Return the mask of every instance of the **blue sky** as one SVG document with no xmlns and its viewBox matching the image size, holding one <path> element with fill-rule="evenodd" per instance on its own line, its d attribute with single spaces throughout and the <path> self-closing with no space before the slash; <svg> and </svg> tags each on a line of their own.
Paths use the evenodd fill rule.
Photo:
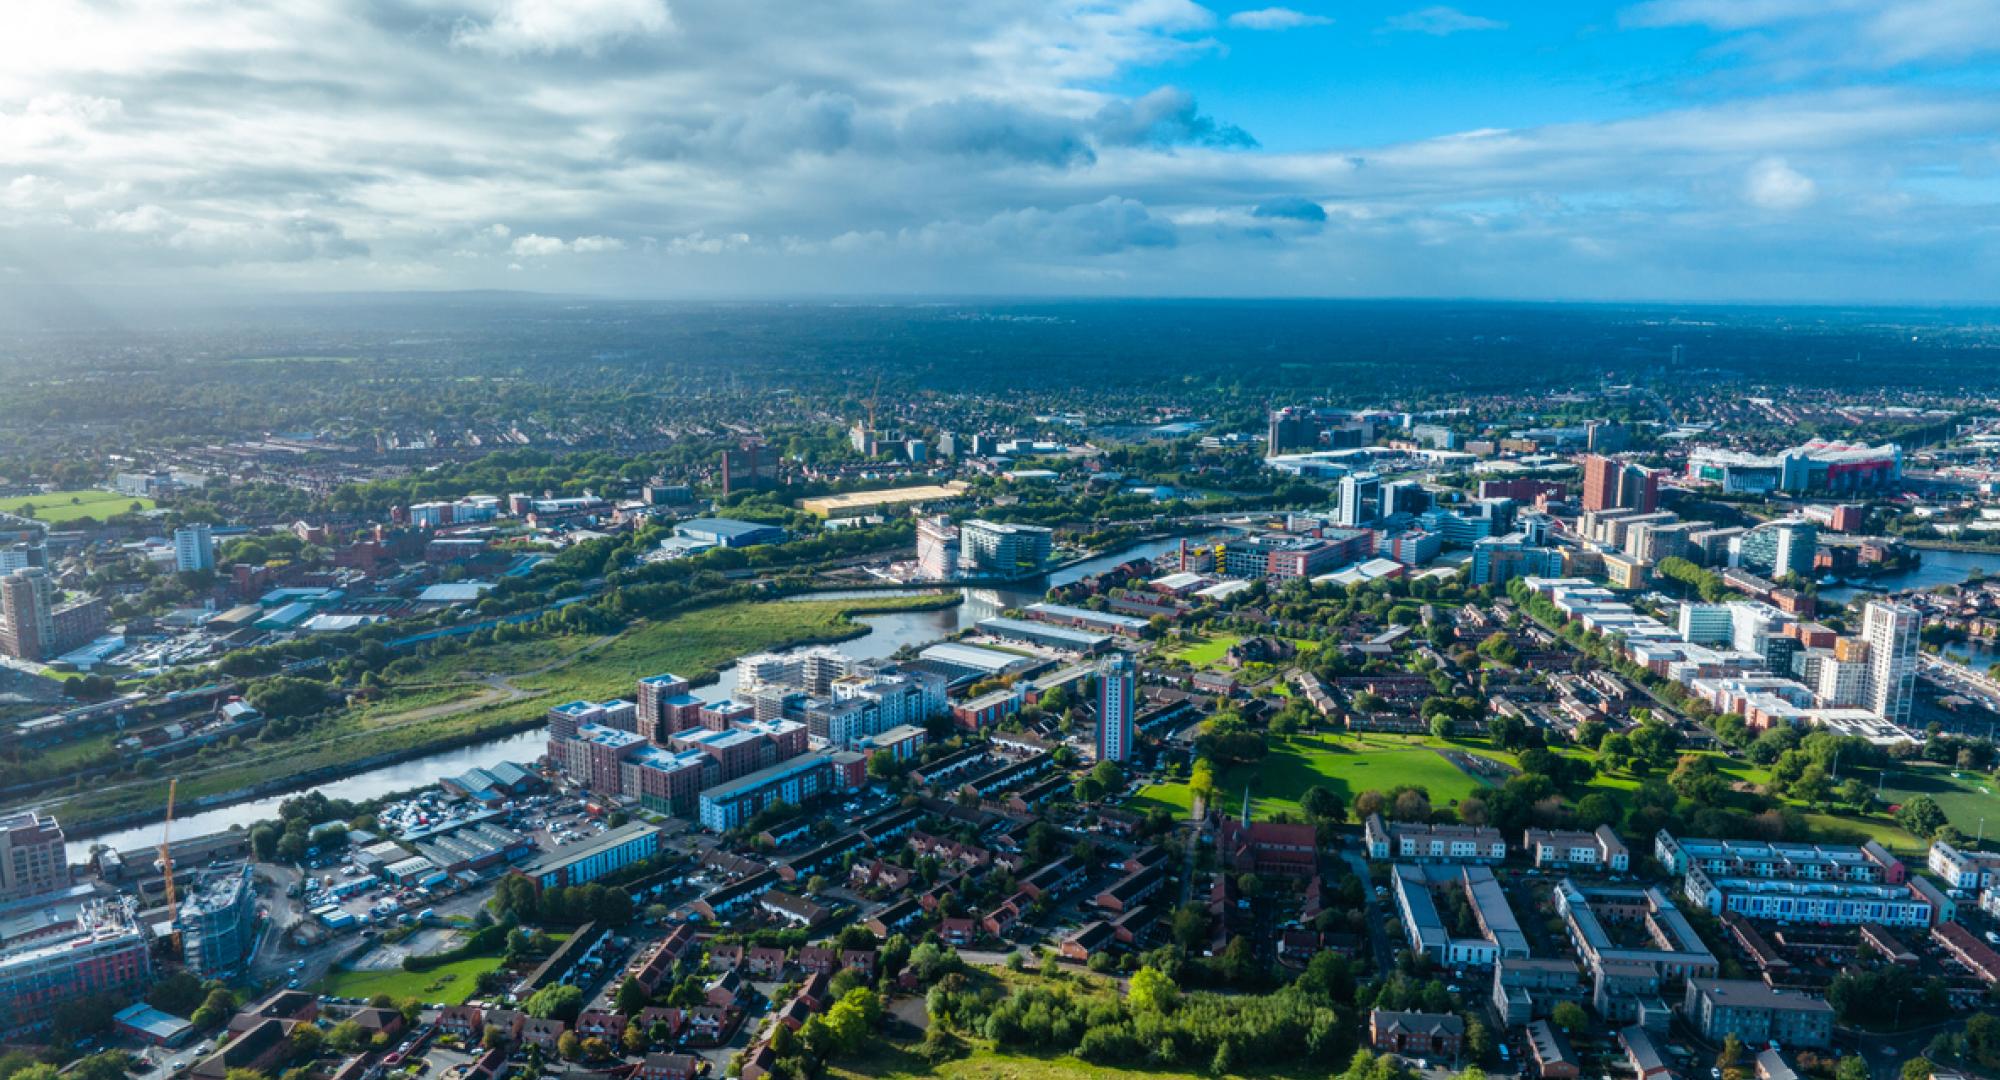
<svg viewBox="0 0 2000 1080">
<path fill-rule="evenodd" d="M 2000 303 L 2000 0 L 1636 0 L 1632 2 L 1204 4 L 1193 0 L 990 0 L 968 5 L 861 0 L 293 0 L 249 8 L 207 0 L 46 0 L 15 12 L 0 45 L 0 274 L 38 281 L 202 290 L 514 288 L 672 297 L 1011 295 L 1419 296 L 1524 299 Z"/>
</svg>

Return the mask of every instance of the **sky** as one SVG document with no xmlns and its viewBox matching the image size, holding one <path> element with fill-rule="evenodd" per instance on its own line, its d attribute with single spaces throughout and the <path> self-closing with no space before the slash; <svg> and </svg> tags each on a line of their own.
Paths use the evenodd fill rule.
<svg viewBox="0 0 2000 1080">
<path fill-rule="evenodd" d="M 2000 0 L 1682 0 L 1236 4 L 1182 0 L 187 0 L 36 0 L 10 7 L 0 41 L 0 283 L 238 295 L 275 291 L 509 289 L 663 298 L 923 297 L 968 295 L 1437 297 L 1548 300 L 2000 304 Z"/>
</svg>

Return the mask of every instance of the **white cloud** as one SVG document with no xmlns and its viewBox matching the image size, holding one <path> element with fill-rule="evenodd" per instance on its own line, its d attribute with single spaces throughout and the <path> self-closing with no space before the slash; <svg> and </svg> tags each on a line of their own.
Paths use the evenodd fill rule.
<svg viewBox="0 0 2000 1080">
<path fill-rule="evenodd" d="M 622 240 L 612 237 L 597 235 L 580 236 L 571 241 L 566 241 L 561 238 L 529 233 L 514 239 L 508 250 L 516 257 L 545 257 L 567 253 L 584 254 L 599 254 L 622 251 L 626 246 Z"/>
<path fill-rule="evenodd" d="M 1240 11 L 1229 15 L 1226 21 L 1230 27 L 1257 30 L 1283 30 L 1311 26 L 1331 25 L 1334 21 L 1331 17 L 1311 14 L 1284 7 L 1268 7 L 1260 9 Z"/>
<path fill-rule="evenodd" d="M 530 233 L 514 239 L 510 249 L 513 255 L 520 257 L 544 257 L 563 253 L 569 250 L 569 245 L 559 238 Z"/>
<path fill-rule="evenodd" d="M 1448 6 L 1434 6 L 1390 17 L 1385 24 L 1391 30 L 1422 33 L 1437 36 L 1446 36 L 1460 32 L 1497 30 L 1506 28 L 1507 23 L 1480 16 L 1472 15 Z"/>
<path fill-rule="evenodd" d="M 1607 121 L 1524 125 L 1497 107 L 1448 137 L 1342 145 L 1344 126 L 1329 122 L 1316 149 L 1259 147 L 1258 115 L 1202 104 L 1164 78 L 1259 77 L 1282 89 L 1285 72 L 1244 72 L 1216 39 L 1221 27 L 1330 4 L 1218 14 L 1190 0 L 990 0 L 974 5 L 888 0 L 698 0 L 561 7 L 492 0 L 291 0 L 282 6 L 128 5 L 112 19 L 96 0 L 41 0 L 0 33 L 0 252 L 32 252 L 49 280 L 366 288 L 386 274 L 453 287 L 518 286 L 517 266 L 550 288 L 702 295 L 890 291 L 1323 292 L 1477 295 L 1754 295 L 1775 266 L 1990 301 L 2000 274 L 2000 236 L 1990 230 L 2000 101 L 1968 81 L 1877 77 L 1886 56 L 1953 56 L 1939 40 L 1983 41 L 1971 0 L 1910 0 L 1909 6 L 1792 0 L 1659 4 L 1627 12 L 1629 26 L 1706 19 L 1725 37 L 1720 65 L 1841 35 L 1825 54 L 1876 55 L 1857 79 L 1823 71 L 1793 88 L 1758 79 L 1704 88 L 1697 105 L 1674 107 L 1670 85 Z M 1401 17 L 1405 28 L 1439 33 L 1494 21 L 1436 7 Z M 1870 257 L 1940 269 L 1928 275 L 1868 273 Z M 1424 54 L 1422 41 L 1382 38 L 1370 47 Z M 1593 260 L 1607 251 L 1633 270 L 1612 279 Z M 1898 26 L 1904 10 L 1936 15 L 1933 28 Z M 1787 276 L 1780 296 L 1813 296 L 1815 286 Z M 1789 258 L 1820 244 L 1827 259 Z"/>
<path fill-rule="evenodd" d="M 1626 25 L 1644 27 L 1702 26 L 1731 36 L 1729 53 L 1746 56 L 1787 78 L 1830 68 L 1878 69 L 1918 63 L 1954 64 L 2000 52 L 2000 0 L 1759 0 L 1647 0 L 1626 10 L 1621 19 Z"/>
<path fill-rule="evenodd" d="M 664 245 L 664 249 L 673 254 L 713 255 L 743 249 L 750 244 L 751 237 L 745 233 L 735 233 L 719 236 L 709 236 L 705 232 L 699 230 L 688 235 L 672 237 Z"/>
<path fill-rule="evenodd" d="M 1756 162 L 1747 173 L 1745 183 L 1746 198 L 1753 204 L 1770 210 L 1789 211 L 1801 209 L 1814 201 L 1817 195 L 1817 186 L 1813 180 L 1790 167 L 1783 158 L 1769 157 Z"/>
<path fill-rule="evenodd" d="M 485 21 L 469 20 L 460 24 L 452 38 L 457 45 L 501 55 L 546 54 L 576 50 L 590 55 L 608 43 L 629 37 L 663 33 L 674 29 L 674 19 L 663 0 L 507 0 Z"/>
</svg>

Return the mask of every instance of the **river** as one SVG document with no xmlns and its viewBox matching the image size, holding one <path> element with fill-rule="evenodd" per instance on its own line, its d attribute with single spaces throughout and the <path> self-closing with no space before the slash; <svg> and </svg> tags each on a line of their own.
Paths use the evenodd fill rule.
<svg viewBox="0 0 2000 1080">
<path fill-rule="evenodd" d="M 981 620 L 1040 599 L 1046 588 L 1070 583 L 1135 558 L 1157 556 L 1177 547 L 1178 538 L 1146 542 L 1051 572 L 1040 591 L 1027 582 L 1005 588 L 964 588 L 964 602 L 949 608 L 858 616 L 871 632 L 831 646 L 856 660 L 889 657 L 906 646 L 920 647 L 968 629 Z M 330 797 L 361 801 L 421 787 L 457 773 L 506 761 L 525 762 L 543 755 L 547 738 L 541 730 L 532 730 L 379 768 L 317 787 Z M 173 833 L 182 837 L 205 835 L 276 818 L 278 804 L 308 787 L 176 817 Z M 102 843 L 124 852 L 159 843 L 161 826 L 154 823 L 99 835 L 72 838 L 67 845 L 71 862 L 87 861 L 91 846 Z M 706 700 L 718 700 L 735 694 L 738 673 L 732 668 L 720 672 L 718 681 L 695 691 Z M 800 594 L 795 600 L 872 598 L 935 591 L 916 589 L 906 591 L 855 591 Z"/>
</svg>

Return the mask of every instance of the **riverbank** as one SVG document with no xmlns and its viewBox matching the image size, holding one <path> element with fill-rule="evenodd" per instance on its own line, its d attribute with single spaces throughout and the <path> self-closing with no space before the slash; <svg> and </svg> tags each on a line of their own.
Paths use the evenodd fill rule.
<svg viewBox="0 0 2000 1080">
<path fill-rule="evenodd" d="M 33 804 L 58 816 L 71 836 L 81 839 L 162 819 L 169 772 L 180 780 L 179 806 L 211 809 L 332 782 L 364 772 L 518 734 L 539 727 L 548 708 L 566 701 L 630 695 L 638 677 L 671 670 L 702 686 L 716 681 L 721 670 L 746 653 L 849 640 L 871 632 L 856 616 L 942 609 L 962 603 L 962 595 L 954 592 L 914 596 L 778 603 L 735 602 L 639 624 L 610 638 L 579 637 L 534 640 L 441 656 L 399 679 L 396 687 L 431 696 L 422 707 L 398 710 L 396 697 L 349 709 L 316 726 L 310 737 L 267 746 L 251 744 L 173 764 L 159 776 L 101 785 L 86 791 L 43 794 Z M 513 666 L 532 653 L 559 655 L 559 661 L 517 676 L 476 674 L 488 666 Z M 439 685 L 459 685 L 475 690 L 471 700 L 440 705 L 433 700 Z"/>
</svg>

